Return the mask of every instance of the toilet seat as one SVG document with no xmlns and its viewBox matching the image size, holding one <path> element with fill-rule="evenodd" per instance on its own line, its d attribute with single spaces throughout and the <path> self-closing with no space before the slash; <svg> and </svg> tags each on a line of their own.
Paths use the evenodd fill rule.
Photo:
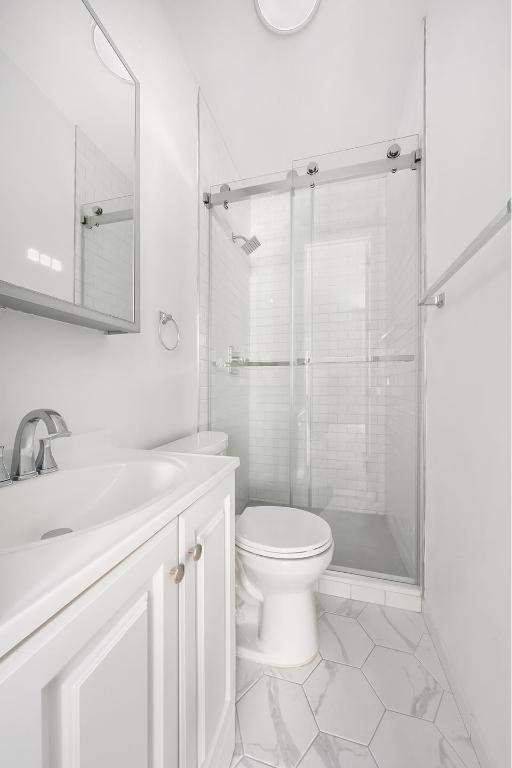
<svg viewBox="0 0 512 768">
<path fill-rule="evenodd" d="M 238 548 L 263 557 L 283 559 L 297 559 L 316 556 L 326 551 L 332 545 L 332 534 L 329 524 L 317 515 L 297 508 L 274 506 L 247 507 L 237 520 L 235 541 Z"/>
</svg>

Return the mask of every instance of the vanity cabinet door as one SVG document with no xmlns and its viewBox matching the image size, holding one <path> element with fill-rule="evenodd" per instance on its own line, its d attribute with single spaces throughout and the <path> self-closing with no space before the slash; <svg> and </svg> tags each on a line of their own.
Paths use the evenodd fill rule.
<svg viewBox="0 0 512 768">
<path fill-rule="evenodd" d="M 178 563 L 178 522 L 174 521 L 69 605 L 4 659 L 0 664 L 0 765 L 10 768 L 178 768 L 178 586 L 169 572 Z"/>
<path fill-rule="evenodd" d="M 234 556 L 234 475 L 180 515 L 180 559 L 187 564 L 180 602 L 180 667 L 185 673 L 181 692 L 180 709 L 182 713 L 181 732 L 180 768 L 224 768 L 230 764 L 235 742 L 235 653 Z"/>
</svg>

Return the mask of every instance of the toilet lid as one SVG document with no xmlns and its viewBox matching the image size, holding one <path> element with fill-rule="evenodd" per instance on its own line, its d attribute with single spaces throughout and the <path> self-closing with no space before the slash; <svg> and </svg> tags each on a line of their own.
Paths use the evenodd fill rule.
<svg viewBox="0 0 512 768">
<path fill-rule="evenodd" d="M 257 506 L 247 508 L 239 517 L 236 526 L 236 544 L 244 550 L 271 557 L 288 557 L 311 556 L 325 551 L 332 543 L 332 534 L 329 524 L 317 515 L 301 509 L 276 506 Z"/>
</svg>

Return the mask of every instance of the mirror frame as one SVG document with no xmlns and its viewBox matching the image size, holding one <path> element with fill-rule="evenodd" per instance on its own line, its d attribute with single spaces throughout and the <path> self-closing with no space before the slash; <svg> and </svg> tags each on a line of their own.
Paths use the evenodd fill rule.
<svg viewBox="0 0 512 768">
<path fill-rule="evenodd" d="M 135 89 L 134 191 L 133 262 L 133 322 L 99 312 L 95 310 L 44 294 L 0 279 L 0 307 L 11 309 L 56 320 L 99 330 L 109 334 L 140 333 L 140 180 L 140 104 L 140 84 L 99 18 L 87 0 L 77 0 L 82 3 L 114 49 L 133 80 Z"/>
</svg>

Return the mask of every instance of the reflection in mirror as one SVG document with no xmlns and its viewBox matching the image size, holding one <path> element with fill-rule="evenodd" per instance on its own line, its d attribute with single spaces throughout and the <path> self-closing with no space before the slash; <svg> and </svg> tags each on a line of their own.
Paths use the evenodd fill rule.
<svg viewBox="0 0 512 768">
<path fill-rule="evenodd" d="M 124 320 L 134 321 L 134 221 L 136 121 L 136 89 L 134 79 L 82 0 L 2 0 L 0 7 L 0 97 L 3 109 L 0 124 L 0 150 L 2 157 L 2 178 L 0 182 L 0 204 L 5 225 L 0 230 L 0 280 Z"/>
</svg>

